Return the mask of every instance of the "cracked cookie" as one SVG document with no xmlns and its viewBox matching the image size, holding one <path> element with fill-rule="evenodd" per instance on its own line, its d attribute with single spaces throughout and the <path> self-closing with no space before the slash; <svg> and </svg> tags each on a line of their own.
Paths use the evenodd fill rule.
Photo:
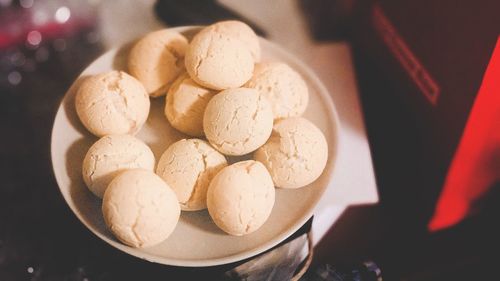
<svg viewBox="0 0 500 281">
<path fill-rule="evenodd" d="M 256 90 L 247 88 L 237 88 L 223 91 L 213 97 L 208 104 L 205 111 L 203 122 L 204 131 L 208 140 L 216 149 L 224 154 L 233 156 L 242 155 L 252 152 L 265 143 L 271 134 L 273 122 L 273 117 L 271 107 L 269 103 L 265 98 L 258 94 Z"/>
<path fill-rule="evenodd" d="M 209 183 L 215 175 L 223 168 L 227 166 L 226 158 L 204 141 L 199 139 L 183 139 L 169 146 L 159 160 L 156 172 L 162 179 L 166 181 L 176 194 L 182 210 L 189 211 L 201 210 L 206 208 L 206 195 Z"/>
<path fill-rule="evenodd" d="M 80 86 L 76 94 L 75 105 L 78 116 L 84 126 L 93 134 L 99 137 L 111 134 L 134 134 L 138 132 L 146 120 L 148 116 L 150 108 L 150 100 L 142 84 L 133 77 L 121 71 L 112 71 L 92 76 L 85 79 Z"/>
<path fill-rule="evenodd" d="M 100 139 L 91 146 L 84 159 L 82 166 L 82 173 L 84 181 L 90 191 L 100 198 L 102 198 L 106 188 L 113 178 L 118 174 L 126 169 L 139 168 L 150 170 L 154 170 L 155 160 L 153 153 L 149 147 L 139 139 L 129 135 L 108 135 Z"/>
<path fill-rule="evenodd" d="M 275 199 L 275 189 L 271 177 L 265 167 L 259 162 L 251 160 L 247 160 L 233 164 L 224 168 L 214 177 L 209 186 L 207 196 L 207 204 L 209 213 L 215 224 L 224 231 L 232 235 L 240 236 L 248 234 L 255 231 L 263 225 L 271 213 Z"/>
<path fill-rule="evenodd" d="M 304 118 L 298 117 L 294 117 L 277 121 L 274 126 L 271 136 L 267 142 L 254 153 L 254 159 L 263 163 L 269 171 L 273 179 L 274 184 L 278 187 L 285 188 L 297 188 L 302 187 L 316 180 L 321 174 L 325 168 L 328 156 L 328 147 L 327 142 L 322 132 L 311 122 Z"/>
<path fill-rule="evenodd" d="M 178 222 L 180 214 L 180 208 L 175 194 L 169 186 L 158 176 L 151 171 L 140 169 L 132 169 L 121 173 L 113 179 L 104 195 L 102 209 L 104 220 L 106 224 L 114 235 L 121 241 L 127 245 L 141 248 L 155 245 L 165 240 L 173 231 Z"/>
<path fill-rule="evenodd" d="M 131 75 L 138 79 L 144 86 L 150 96 L 155 97 L 165 95 L 172 82 L 181 74 L 184 68 L 184 57 L 188 44 L 188 40 L 180 33 L 169 30 L 160 30 L 149 33 L 138 41 L 131 50 L 128 59 L 128 69 Z"/>
</svg>

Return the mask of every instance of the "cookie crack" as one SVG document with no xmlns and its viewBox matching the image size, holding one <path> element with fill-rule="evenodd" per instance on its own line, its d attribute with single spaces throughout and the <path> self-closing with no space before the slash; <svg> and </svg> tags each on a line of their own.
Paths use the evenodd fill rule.
<svg viewBox="0 0 500 281">
<path fill-rule="evenodd" d="M 186 203 L 184 204 L 188 205 L 191 200 L 196 197 L 196 196 L 199 192 L 200 179 L 204 176 L 204 174 L 208 168 L 208 163 L 207 159 L 208 155 L 200 148 L 200 142 L 196 141 L 194 141 L 194 145 L 201 158 L 203 166 L 202 171 L 198 173 L 198 175 L 189 197 Z"/>
<path fill-rule="evenodd" d="M 92 155 L 91 157 L 92 161 L 93 159 L 91 169 L 90 175 L 89 173 L 90 184 L 93 185 L 94 181 L 94 175 L 97 168 L 97 162 L 99 161 L 99 157 L 96 155 Z"/>
<path fill-rule="evenodd" d="M 242 212 L 243 214 L 242 207 L 242 197 L 240 193 L 238 201 L 238 218 L 240 225 L 240 226 L 244 226 L 246 224 L 243 221 Z"/>
<path fill-rule="evenodd" d="M 123 73 L 119 72 L 117 77 L 113 77 L 110 84 L 108 84 L 108 89 L 113 94 L 115 98 L 112 98 L 111 104 L 115 112 L 119 113 L 126 121 L 128 123 L 129 131 L 130 132 L 134 131 L 137 127 L 137 123 L 131 115 L 130 117 L 130 112 L 127 110 L 129 106 L 129 102 L 124 90 L 120 82 L 123 78 Z M 119 105 L 118 104 L 124 105 L 123 107 Z"/>
<path fill-rule="evenodd" d="M 141 239 L 140 235 L 137 234 L 137 228 L 139 221 L 140 217 L 141 218 L 143 210 L 145 206 L 142 205 L 138 199 L 139 191 L 140 190 L 137 190 L 135 196 L 135 201 L 139 209 L 135 218 L 134 222 L 131 227 L 131 230 L 132 234 L 137 242 L 139 247 L 141 247 L 144 243 L 143 239 Z"/>
<path fill-rule="evenodd" d="M 205 81 L 199 77 L 199 75 L 200 69 L 204 61 L 209 55 L 212 51 L 213 47 L 213 43 L 214 39 L 212 35 L 209 40 L 208 47 L 204 53 L 204 54 L 198 56 L 198 60 L 196 65 L 195 68 L 195 76 L 203 82 L 206 83 L 206 81 Z"/>
</svg>

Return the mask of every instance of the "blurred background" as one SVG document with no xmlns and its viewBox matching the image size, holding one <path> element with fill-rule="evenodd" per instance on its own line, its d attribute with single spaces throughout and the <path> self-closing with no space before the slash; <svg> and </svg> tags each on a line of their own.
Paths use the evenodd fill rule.
<svg viewBox="0 0 500 281">
<path fill-rule="evenodd" d="M 50 133 L 57 108 L 69 85 L 87 65 L 107 50 L 125 43 L 150 31 L 168 26 L 207 24 L 224 19 L 239 19 L 248 23 L 260 34 L 282 45 L 308 63 L 330 89 L 337 89 L 336 99 L 354 98 L 362 103 L 363 112 L 351 112 L 351 108 L 338 108 L 344 116 L 355 115 L 364 118 L 380 195 L 380 203 L 374 206 L 357 206 L 349 208 L 316 248 L 308 280 L 355 280 L 347 279 L 313 279 L 314 272 L 328 264 L 348 271 L 367 260 L 375 261 L 383 272 L 383 280 L 493 280 L 500 275 L 495 266 L 498 261 L 499 238 L 500 112 L 500 58 L 498 43 L 500 1 L 487 0 L 459 3 L 455 1 L 411 1 L 301 0 L 249 1 L 87 0 L 0 0 L 0 179 L 0 280 L 178 280 L 222 280 L 221 275 L 236 265 L 207 268 L 181 268 L 156 265 L 126 255 L 99 240 L 80 223 L 65 204 L 54 180 L 50 159 Z M 342 96 L 343 85 L 335 84 L 331 78 L 332 68 L 355 74 L 359 96 L 351 97 Z"/>
</svg>

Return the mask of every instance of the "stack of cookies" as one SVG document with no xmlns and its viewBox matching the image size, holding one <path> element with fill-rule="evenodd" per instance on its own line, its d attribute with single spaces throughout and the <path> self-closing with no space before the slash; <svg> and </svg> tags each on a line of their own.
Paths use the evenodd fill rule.
<svg viewBox="0 0 500 281">
<path fill-rule="evenodd" d="M 308 87 L 301 75 L 285 63 L 273 61 L 262 61 L 259 39 L 249 26 L 239 21 L 222 21 L 201 29 L 190 41 L 181 34 L 167 29 L 153 32 L 138 40 L 128 54 L 128 71 L 112 71 L 88 77 L 80 84 L 76 98 L 76 111 L 83 125 L 93 134 L 100 137 L 90 148 L 83 162 L 83 179 L 90 191 L 102 199 L 103 216 L 108 227 L 119 240 L 132 247 L 147 247 L 163 242 L 174 230 L 182 211 L 198 211 L 207 209 L 214 223 L 225 232 L 232 235 L 244 235 L 254 232 L 264 224 L 272 211 L 275 199 L 275 188 L 294 189 L 306 186 L 316 180 L 324 170 L 328 156 L 328 144 L 322 132 L 312 123 L 301 116 L 307 108 L 309 98 Z M 186 135 L 185 139 L 170 144 L 156 162 L 154 154 L 147 144 L 134 136 L 147 121 L 150 109 L 150 99 L 165 96 L 165 122 Z"/>
</svg>

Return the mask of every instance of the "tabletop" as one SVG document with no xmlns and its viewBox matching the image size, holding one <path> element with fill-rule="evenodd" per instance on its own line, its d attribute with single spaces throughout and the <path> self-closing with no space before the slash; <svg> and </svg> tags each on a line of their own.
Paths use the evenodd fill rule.
<svg viewBox="0 0 500 281">
<path fill-rule="evenodd" d="M 73 80 L 86 65 L 107 49 L 128 41 L 146 32 L 164 26 L 153 16 L 152 1 L 147 0 L 138 4 L 134 1 L 125 1 L 115 5 L 112 1 L 102 1 L 102 9 L 98 9 L 96 23 L 101 29 L 91 25 L 83 27 L 67 39 L 58 39 L 46 46 L 43 40 L 37 50 L 28 46 L 1 54 L 10 62 L 14 62 L 16 70 L 6 73 L 0 96 L 1 131 L 8 137 L 2 139 L 0 169 L 3 180 L 0 197 L 0 280 L 111 280 L 133 278 L 157 278 L 161 276 L 181 276 L 186 278 L 200 276 L 216 276 L 231 267 L 225 266 L 214 268 L 181 268 L 155 265 L 126 255 L 99 240 L 83 227 L 65 204 L 57 189 L 51 170 L 49 145 L 51 124 L 60 101 Z M 350 47 L 346 42 L 317 43 L 309 36 L 299 10 L 287 1 L 276 1 L 274 8 L 283 14 L 265 14 L 265 5 L 256 3 L 253 10 L 241 1 L 220 1 L 226 6 L 241 12 L 261 26 L 273 26 L 265 30 L 269 39 L 282 45 L 303 60 L 314 70 L 331 93 L 339 114 L 345 148 L 339 156 L 339 162 L 334 181 L 335 185 L 352 186 L 351 193 L 336 194 L 336 188 L 329 188 L 316 210 L 312 228 L 314 243 L 318 243 L 350 204 L 372 203 L 378 200 L 370 152 L 354 76 Z M 110 11 L 116 12 L 123 8 L 129 12 L 120 14 L 147 20 L 137 20 L 138 24 L 123 31 L 124 19 L 109 16 Z M 297 31 L 291 35 L 284 32 L 291 22 Z M 292 15 L 297 21 L 282 21 L 286 15 Z"/>
</svg>

